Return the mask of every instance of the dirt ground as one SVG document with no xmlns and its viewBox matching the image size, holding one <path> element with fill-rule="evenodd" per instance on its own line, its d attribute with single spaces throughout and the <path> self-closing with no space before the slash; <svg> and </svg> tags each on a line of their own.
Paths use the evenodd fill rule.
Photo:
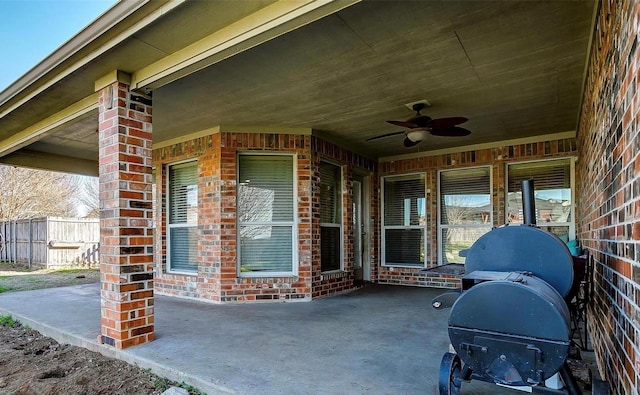
<svg viewBox="0 0 640 395">
<path fill-rule="evenodd" d="M 14 322 L 11 317 L 3 316 L 0 319 L 0 395 L 77 395 L 84 394 L 99 395 L 143 395 L 160 394 L 172 385 L 180 386 L 189 390 L 190 394 L 200 394 L 198 390 L 183 383 L 172 383 L 145 370 L 118 360 L 112 359 L 79 347 L 59 343 L 53 339 L 43 336 L 38 332 Z M 35 271 L 0 263 L 0 298 L 2 293 L 99 282 L 99 271 L 92 269 L 57 271 L 39 270 Z"/>
</svg>

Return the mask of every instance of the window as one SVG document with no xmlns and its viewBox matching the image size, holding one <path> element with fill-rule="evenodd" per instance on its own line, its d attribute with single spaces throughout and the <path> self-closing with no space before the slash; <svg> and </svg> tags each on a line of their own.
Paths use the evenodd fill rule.
<svg viewBox="0 0 640 395">
<path fill-rule="evenodd" d="M 239 256 L 239 268 L 241 276 L 258 276 L 291 275 L 294 271 L 294 236 L 296 206 L 294 196 L 294 164 L 293 157 L 289 155 L 242 155 L 238 159 L 238 176 L 237 205 Z"/>
<path fill-rule="evenodd" d="M 326 162 L 321 162 L 320 167 L 320 218 L 321 226 L 321 272 L 342 270 L 342 171 L 340 167 Z"/>
<path fill-rule="evenodd" d="M 383 232 L 382 236 L 383 258 L 383 266 L 398 266 L 423 267 L 425 262 L 426 248 L 426 207 L 425 178 L 424 174 L 415 174 L 412 175 L 385 177 L 383 183 Z"/>
<path fill-rule="evenodd" d="M 464 252 L 481 236 L 492 228 L 491 181 L 490 168 L 486 167 L 476 168 L 441 171 L 439 177 L 439 264 L 465 263 Z"/>
<path fill-rule="evenodd" d="M 555 234 L 565 241 L 575 239 L 575 230 L 573 220 L 572 180 L 573 172 L 571 159 L 567 159 L 508 164 L 507 169 L 507 222 L 519 224 L 524 222 L 523 214 L 521 184 L 523 180 L 534 179 L 534 190 L 536 214 L 536 222 L 538 226 Z"/>
<path fill-rule="evenodd" d="M 168 270 L 175 272 L 197 272 L 197 241 L 198 205 L 197 164 L 192 162 L 169 166 L 168 179 Z"/>
</svg>

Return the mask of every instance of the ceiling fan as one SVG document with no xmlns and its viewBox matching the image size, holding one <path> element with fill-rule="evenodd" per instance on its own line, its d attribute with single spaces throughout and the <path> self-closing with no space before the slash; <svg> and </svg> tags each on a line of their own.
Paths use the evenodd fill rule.
<svg viewBox="0 0 640 395">
<path fill-rule="evenodd" d="M 386 122 L 406 128 L 408 130 L 389 133 L 373 137 L 365 141 L 370 141 L 396 135 L 405 134 L 404 146 L 408 148 L 421 143 L 428 133 L 435 136 L 448 137 L 460 137 L 469 135 L 471 133 L 469 130 L 456 126 L 469 120 L 464 117 L 458 117 L 438 118 L 434 119 L 419 112 L 427 106 L 422 102 L 418 102 L 411 107 L 417 114 L 406 121 L 396 121 L 392 120 Z"/>
</svg>

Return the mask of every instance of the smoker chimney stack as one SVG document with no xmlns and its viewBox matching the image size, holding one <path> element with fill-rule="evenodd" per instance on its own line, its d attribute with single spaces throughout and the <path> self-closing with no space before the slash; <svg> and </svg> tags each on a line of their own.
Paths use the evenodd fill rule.
<svg viewBox="0 0 640 395">
<path fill-rule="evenodd" d="M 522 199 L 523 209 L 524 223 L 525 225 L 534 226 L 536 225 L 534 185 L 534 179 L 522 180 Z"/>
</svg>

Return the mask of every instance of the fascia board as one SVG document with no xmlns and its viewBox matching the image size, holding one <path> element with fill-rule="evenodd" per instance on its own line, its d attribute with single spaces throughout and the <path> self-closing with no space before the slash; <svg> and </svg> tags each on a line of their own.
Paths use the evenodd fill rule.
<svg viewBox="0 0 640 395">
<path fill-rule="evenodd" d="M 104 54 L 118 45 L 138 31 L 152 23 L 166 13 L 177 7 L 187 0 L 175 0 L 167 2 L 137 22 L 119 32 L 99 48 L 91 51 L 49 78 L 41 78 L 53 71 L 72 56 L 82 52 L 82 49 L 147 3 L 157 4 L 160 0 L 146 1 L 124 1 L 119 3 L 100 17 L 97 21 L 90 25 L 55 52 L 35 67 L 0 94 L 0 119 L 12 112 L 66 77 L 77 71 L 93 60 Z M 7 104 L 13 99 L 29 87 L 34 88 L 14 103 Z"/>
<path fill-rule="evenodd" d="M 172 54 L 152 64 L 132 73 L 132 89 L 154 89 L 202 69 L 267 41 L 355 4 L 362 0 L 302 0 L 298 1 L 280 0 Z"/>
</svg>

